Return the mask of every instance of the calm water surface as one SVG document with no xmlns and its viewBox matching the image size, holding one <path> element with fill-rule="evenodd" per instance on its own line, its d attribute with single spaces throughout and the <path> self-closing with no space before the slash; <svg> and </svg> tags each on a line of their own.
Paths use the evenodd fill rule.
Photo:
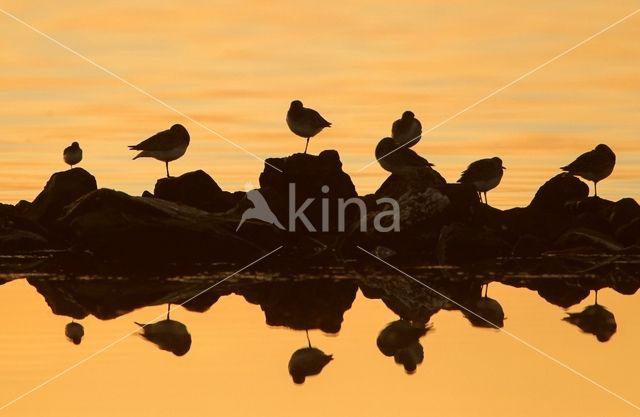
<svg viewBox="0 0 640 417">
<path fill-rule="evenodd" d="M 303 151 L 304 142 L 288 131 L 284 119 L 290 100 L 297 97 L 323 113 L 335 125 L 311 141 L 310 152 L 337 148 L 361 195 L 375 190 L 387 176 L 377 164 L 360 171 L 372 158 L 377 141 L 389 133 L 391 123 L 406 109 L 412 109 L 428 129 L 638 8 L 637 1 L 526 2 L 412 1 L 393 3 L 378 1 L 277 2 L 187 1 L 176 3 L 152 1 L 108 1 L 97 4 L 64 0 L 52 6 L 30 1 L 6 1 L 2 7 L 264 159 Z M 7 17 L 0 14 L 0 33 L 3 52 L 0 58 L 0 126 L 0 202 L 33 199 L 53 172 L 65 169 L 60 152 L 74 139 L 79 140 L 86 153 L 82 166 L 97 176 L 99 186 L 114 188 L 135 194 L 151 188 L 164 171 L 160 161 L 133 160 L 126 147 L 178 121 L 185 124 L 194 138 L 186 155 L 172 165 L 175 174 L 204 168 L 227 190 L 243 190 L 247 184 L 255 185 L 263 164 Z M 611 199 L 640 196 L 640 117 L 640 13 L 473 109 L 425 135 L 415 149 L 429 159 L 449 181 L 455 181 L 470 161 L 499 154 L 508 169 L 500 187 L 489 196 L 499 208 L 527 204 L 540 184 L 581 153 L 604 141 L 619 155 L 615 172 L 600 186 L 601 196 Z"/>
<path fill-rule="evenodd" d="M 15 416 L 122 415 L 203 415 L 310 416 L 333 415 L 370 416 L 406 415 L 575 416 L 635 416 L 639 411 L 494 328 L 475 327 L 455 306 L 442 303 L 428 321 L 430 329 L 419 341 L 424 350 L 424 360 L 411 375 L 376 347 L 376 337 L 388 323 L 399 319 L 398 312 L 417 321 L 425 315 L 425 306 L 442 300 L 416 288 L 404 304 L 384 299 L 374 286 L 359 288 L 345 280 L 300 287 L 300 283 L 283 282 L 254 286 L 242 284 L 250 275 L 227 284 L 236 287 L 233 293 L 221 286 L 204 296 L 203 301 L 174 309 L 170 318 L 184 324 L 193 338 L 189 352 L 178 357 L 141 338 L 135 322 L 149 323 L 165 319 L 166 301 L 179 299 L 220 278 L 189 280 L 180 278 L 143 283 L 116 279 L 93 281 L 86 276 L 70 280 L 53 276 L 13 280 L 0 287 L 0 309 L 4 318 L 1 396 L 3 404 L 109 345 L 108 349 L 3 410 L 3 415 Z M 570 312 L 580 312 L 595 302 L 595 293 L 571 285 L 539 290 L 550 302 L 575 304 L 565 309 L 546 301 L 535 291 L 492 282 L 487 295 L 498 302 L 506 315 L 503 329 L 634 403 L 640 403 L 637 353 L 640 346 L 638 295 L 625 295 L 608 288 L 598 291 L 598 302 L 615 316 L 616 332 L 604 331 L 603 343 L 562 319 Z M 307 346 L 305 327 L 310 327 L 310 343 L 334 358 L 318 376 L 309 377 L 303 385 L 294 384 L 286 369 L 293 351 Z M 83 308 L 89 308 L 93 314 L 77 321 L 83 325 L 86 333 L 80 345 L 74 345 L 64 338 L 64 326 Z M 384 281 L 389 288 L 407 286 L 406 278 L 388 275 Z M 480 298 L 480 286 L 469 292 Z M 130 310 L 134 304 L 151 306 Z M 317 328 L 334 328 L 325 334 Z"/>
</svg>

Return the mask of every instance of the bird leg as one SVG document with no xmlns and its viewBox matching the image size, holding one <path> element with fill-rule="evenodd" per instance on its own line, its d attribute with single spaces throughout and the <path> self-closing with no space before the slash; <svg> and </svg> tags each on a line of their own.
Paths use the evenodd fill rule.
<svg viewBox="0 0 640 417">
<path fill-rule="evenodd" d="M 308 138 L 307 137 L 306 142 L 304 153 L 306 154 L 307 152 L 308 145 L 310 138 Z"/>
<path fill-rule="evenodd" d="M 170 307 L 171 303 L 168 303 L 167 310 L 167 320 L 169 320 L 170 316 L 170 310 L 171 312 Z"/>
<path fill-rule="evenodd" d="M 305 329 L 306 333 L 307 341 L 308 339 L 308 345 L 310 349 L 311 347 L 311 345 L 308 332 L 308 329 Z"/>
<path fill-rule="evenodd" d="M 168 161 L 165 161 L 166 165 L 166 169 L 167 177 L 168 178 L 170 177 L 169 172 L 168 165 Z"/>
<path fill-rule="evenodd" d="M 594 181 L 594 196 L 597 197 L 597 181 Z"/>
<path fill-rule="evenodd" d="M 485 204 L 488 205 L 487 194 L 485 190 L 484 194 L 485 200 Z"/>
</svg>

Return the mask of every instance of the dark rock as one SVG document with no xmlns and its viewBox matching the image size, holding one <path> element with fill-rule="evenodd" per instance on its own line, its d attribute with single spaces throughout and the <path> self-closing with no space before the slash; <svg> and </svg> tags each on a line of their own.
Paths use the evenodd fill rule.
<svg viewBox="0 0 640 417">
<path fill-rule="evenodd" d="M 582 248 L 593 248 L 595 252 L 607 253 L 620 251 L 624 248 L 610 236 L 594 230 L 585 228 L 576 228 L 568 231 L 559 237 L 557 241 L 554 244 L 554 248 L 559 249 Z"/>
<path fill-rule="evenodd" d="M 436 171 L 430 167 L 424 167 L 424 169 L 416 171 L 415 175 L 404 176 L 395 174 L 391 174 L 378 189 L 375 193 L 376 198 L 387 197 L 398 199 L 402 196 L 408 193 L 417 193 L 422 192 L 430 188 L 438 188 L 446 185 L 446 180 Z"/>
<path fill-rule="evenodd" d="M 208 174 L 201 170 L 189 172 L 178 177 L 174 177 L 162 178 L 157 181 L 154 190 L 154 196 L 166 200 L 180 203 L 207 211 L 212 212 L 224 212 L 234 206 L 237 201 L 233 194 L 223 191 L 213 179 Z"/>
<path fill-rule="evenodd" d="M 439 263 L 444 264 L 469 264 L 496 258 L 502 256 L 507 256 L 510 252 L 510 245 L 493 231 L 480 228 L 473 227 L 459 223 L 452 223 L 442 228 L 437 245 L 437 255 Z"/>
<path fill-rule="evenodd" d="M 531 257 L 538 256 L 547 250 L 548 246 L 548 242 L 538 236 L 527 234 L 520 237 L 516 243 L 512 251 L 512 256 L 525 257 Z"/>
<path fill-rule="evenodd" d="M 634 219 L 628 223 L 622 226 L 615 231 L 615 235 L 616 239 L 624 245 L 631 246 L 629 245 L 640 244 L 640 217 Z"/>
<path fill-rule="evenodd" d="M 16 207 L 4 204 L 0 204 L 0 253 L 4 254 L 29 251 L 44 249 L 50 247 L 48 240 L 45 238 L 46 232 L 40 225 L 24 217 Z"/>
<path fill-rule="evenodd" d="M 333 150 L 325 150 L 317 156 L 309 154 L 296 154 L 283 158 L 269 158 L 260 177 L 260 192 L 282 225 L 290 231 L 306 231 L 310 229 L 298 218 L 294 223 L 293 228 L 289 227 L 289 219 L 293 214 L 289 203 L 290 199 L 294 204 L 294 211 L 302 208 L 308 199 L 312 199 L 308 206 L 303 211 L 304 215 L 308 218 L 311 225 L 311 229 L 329 231 L 334 231 L 338 229 L 339 207 L 339 201 L 357 197 L 355 187 L 349 176 L 342 169 L 342 165 L 338 153 Z M 346 217 L 350 218 L 357 215 L 357 207 L 351 205 Z M 323 212 L 326 219 L 328 224 L 323 225 Z M 323 204 L 327 204 L 328 210 L 323 210 Z M 290 196 L 291 186 L 295 195 Z M 283 172 L 277 171 L 274 166 Z"/>
<path fill-rule="evenodd" d="M 49 247 L 48 241 L 42 236 L 33 232 L 22 230 L 14 230 L 16 229 L 8 230 L 0 227 L 0 253 L 12 253 L 44 249 Z"/>
<path fill-rule="evenodd" d="M 640 205 L 633 198 L 624 198 L 614 203 L 608 219 L 614 228 L 617 229 L 628 224 L 635 219 L 640 218 Z"/>
<path fill-rule="evenodd" d="M 51 177 L 40 194 L 36 198 L 26 210 L 26 216 L 39 222 L 44 225 L 49 226 L 59 217 L 63 214 L 64 208 L 68 205 L 86 194 L 96 190 L 97 186 L 95 178 L 89 173 L 81 168 L 74 168 L 69 170 L 55 173 Z"/>
<path fill-rule="evenodd" d="M 562 211 L 566 209 L 567 204 L 573 203 L 577 201 L 583 200 L 588 197 L 589 191 L 588 185 L 574 176 L 562 173 L 555 176 L 542 185 L 535 195 L 528 207 L 546 211 Z"/>
<path fill-rule="evenodd" d="M 253 259 L 266 252 L 252 240 L 244 239 L 234 232 L 238 220 L 220 217 L 200 210 L 157 198 L 131 197 L 124 193 L 106 189 L 100 189 L 85 196 L 74 203 L 60 221 L 59 225 L 76 247 L 89 250 L 106 259 L 145 265 L 160 265 L 170 262 L 187 262 L 199 260 L 215 261 L 233 261 Z M 267 249 L 274 249 L 276 244 Z"/>
</svg>

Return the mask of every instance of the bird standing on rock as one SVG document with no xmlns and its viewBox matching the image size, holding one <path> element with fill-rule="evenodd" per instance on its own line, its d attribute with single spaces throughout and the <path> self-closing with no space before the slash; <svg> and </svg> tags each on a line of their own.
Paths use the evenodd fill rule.
<svg viewBox="0 0 640 417">
<path fill-rule="evenodd" d="M 567 172 L 572 175 L 576 175 L 581 177 L 594 183 L 594 194 L 597 198 L 597 183 L 607 177 L 612 173 L 616 161 L 616 157 L 613 151 L 605 144 L 598 144 L 596 148 L 579 156 L 576 160 L 560 169 Z"/>
<path fill-rule="evenodd" d="M 288 126 L 293 133 L 301 137 L 306 138 L 306 143 L 304 153 L 306 154 L 310 138 L 316 135 L 326 127 L 331 127 L 331 123 L 326 120 L 316 111 L 312 109 L 304 107 L 301 101 L 295 100 L 291 102 L 290 107 L 287 113 L 286 121 Z"/>
<path fill-rule="evenodd" d="M 422 132 L 422 126 L 420 122 L 411 111 L 405 111 L 402 116 L 402 118 L 395 121 L 392 126 L 392 137 L 399 146 L 411 147 L 420 141 Z"/>
<path fill-rule="evenodd" d="M 65 148 L 63 152 L 63 158 L 64 162 L 72 167 L 77 164 L 82 160 L 83 154 L 82 150 L 79 146 L 78 142 L 74 141 L 71 145 Z"/>
<path fill-rule="evenodd" d="M 503 170 L 507 169 L 502 164 L 502 160 L 498 157 L 491 158 L 483 159 L 471 163 L 468 167 L 462 174 L 457 183 L 472 184 L 478 193 L 483 193 L 485 198 L 485 202 L 488 206 L 488 202 L 486 193 L 497 186 L 500 182 L 503 175 Z M 481 195 L 480 198 L 482 202 Z"/>
<path fill-rule="evenodd" d="M 170 177 L 168 167 L 168 163 L 181 157 L 185 153 L 190 141 L 190 137 L 188 132 L 185 127 L 180 124 L 175 124 L 169 129 L 158 133 L 138 144 L 129 147 L 130 150 L 142 151 L 132 159 L 144 157 L 151 157 L 165 162 L 167 177 Z"/>
<path fill-rule="evenodd" d="M 405 147 L 400 147 L 391 137 L 387 137 L 380 140 L 375 150 L 375 156 L 382 168 L 394 174 L 403 175 L 409 175 L 422 168 L 434 166 L 429 161 L 419 155 L 414 151 Z"/>
</svg>

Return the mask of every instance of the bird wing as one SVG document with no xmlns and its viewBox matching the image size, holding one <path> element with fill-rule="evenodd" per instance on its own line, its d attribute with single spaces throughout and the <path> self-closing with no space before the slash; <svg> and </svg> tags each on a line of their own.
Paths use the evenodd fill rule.
<svg viewBox="0 0 640 417">
<path fill-rule="evenodd" d="M 307 108 L 309 117 L 313 124 L 321 125 L 324 127 L 330 127 L 331 125 L 332 124 L 325 119 L 316 111 L 312 109 L 308 109 Z"/>
<path fill-rule="evenodd" d="M 492 179 L 494 175 L 493 163 L 489 160 L 481 160 L 471 163 L 466 170 L 462 172 L 461 176 L 458 182 L 477 181 L 484 181 Z"/>
<path fill-rule="evenodd" d="M 575 160 L 570 164 L 560 168 L 562 170 L 570 172 L 581 172 L 587 170 L 591 170 L 593 162 L 594 151 L 590 151 L 581 155 Z"/>
<path fill-rule="evenodd" d="M 143 141 L 136 145 L 129 146 L 130 150 L 144 150 L 165 151 L 173 149 L 176 145 L 169 139 L 173 138 L 173 134 L 170 130 L 166 130 L 157 133 L 149 138 Z"/>
<path fill-rule="evenodd" d="M 406 147 L 402 147 L 395 152 L 400 154 L 404 162 L 409 166 L 434 166 L 426 159 L 417 154 L 415 151 Z"/>
</svg>

